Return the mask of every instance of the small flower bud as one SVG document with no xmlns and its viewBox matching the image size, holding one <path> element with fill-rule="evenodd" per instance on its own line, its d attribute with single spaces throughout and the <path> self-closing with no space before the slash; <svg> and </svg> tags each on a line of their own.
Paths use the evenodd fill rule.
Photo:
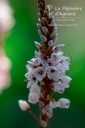
<svg viewBox="0 0 85 128">
<path fill-rule="evenodd" d="M 49 10 L 49 13 L 51 9 L 50 5 L 47 5 L 47 9 Z"/>
<path fill-rule="evenodd" d="M 44 17 L 42 17 L 41 20 L 43 24 L 47 23 L 48 22 L 46 18 Z"/>
<path fill-rule="evenodd" d="M 38 28 L 40 29 L 41 28 L 41 24 L 37 23 Z"/>
<path fill-rule="evenodd" d="M 46 122 L 42 120 L 41 122 L 41 126 L 45 128 L 47 126 L 47 122 Z"/>
<path fill-rule="evenodd" d="M 59 58 L 57 54 L 53 52 L 51 55 L 51 58 L 54 60 L 58 60 L 58 58 Z"/>
<path fill-rule="evenodd" d="M 48 33 L 48 29 L 46 27 L 42 27 L 42 30 L 45 34 Z"/>
<path fill-rule="evenodd" d="M 49 47 L 53 46 L 53 40 L 51 40 L 48 42 L 48 46 L 51 46 Z"/>
<path fill-rule="evenodd" d="M 44 10 L 44 14 L 46 17 L 48 13 L 47 10 Z"/>
<path fill-rule="evenodd" d="M 64 44 L 61 44 L 57 45 L 57 48 L 61 48 L 60 49 L 64 47 L 66 45 Z"/>
<path fill-rule="evenodd" d="M 38 14 L 39 17 L 40 15 L 40 13 L 36 13 Z"/>
<path fill-rule="evenodd" d="M 47 42 L 47 38 L 43 35 L 41 35 L 41 39 L 43 42 Z"/>
<path fill-rule="evenodd" d="M 58 38 L 58 34 L 57 32 L 53 38 L 53 41 L 56 42 Z"/>
<path fill-rule="evenodd" d="M 40 49 L 41 48 L 41 44 L 35 41 L 36 42 L 34 42 L 37 48 Z"/>
<path fill-rule="evenodd" d="M 35 104 L 39 102 L 39 97 L 38 93 L 30 92 L 28 97 L 28 101 L 31 103 Z"/>
<path fill-rule="evenodd" d="M 55 20 L 53 19 L 50 24 L 54 25 L 55 24 Z"/>
<path fill-rule="evenodd" d="M 38 30 L 39 35 L 41 36 L 42 34 L 41 30 Z"/>
<path fill-rule="evenodd" d="M 56 52 L 63 50 L 61 49 L 66 45 L 64 44 L 60 44 L 56 46 L 56 48 L 55 46 L 53 50 Z"/>
<path fill-rule="evenodd" d="M 69 108 L 70 104 L 70 100 L 69 99 L 61 98 L 61 100 L 60 98 L 58 102 L 60 103 L 60 108 Z"/>
<path fill-rule="evenodd" d="M 50 36 L 52 38 L 56 36 L 57 36 L 57 31 L 53 31 Z"/>
<path fill-rule="evenodd" d="M 22 111 L 29 111 L 30 109 L 30 107 L 28 103 L 24 100 L 19 100 L 18 102 L 19 106 Z"/>
<path fill-rule="evenodd" d="M 54 31 L 58 31 L 58 29 L 55 23 L 53 24 L 55 24 L 53 28 Z"/>
<path fill-rule="evenodd" d="M 35 51 L 35 57 L 39 57 L 39 52 Z"/>
<path fill-rule="evenodd" d="M 40 22 L 40 18 L 38 18 L 39 23 Z"/>
<path fill-rule="evenodd" d="M 63 54 L 64 53 L 59 51 L 58 53 L 53 52 L 51 55 L 51 58 L 54 60 L 59 60 L 60 58 Z"/>
<path fill-rule="evenodd" d="M 39 105 L 40 107 L 44 107 L 45 105 L 45 103 L 41 101 L 39 101 Z"/>
</svg>

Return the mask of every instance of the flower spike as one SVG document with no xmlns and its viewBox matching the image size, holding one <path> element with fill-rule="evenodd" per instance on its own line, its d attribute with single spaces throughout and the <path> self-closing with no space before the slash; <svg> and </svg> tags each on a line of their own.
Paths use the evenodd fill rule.
<svg viewBox="0 0 85 128">
<path fill-rule="evenodd" d="M 69 86 L 71 79 L 70 77 L 65 75 L 67 73 L 65 72 L 69 70 L 70 61 L 69 57 L 63 55 L 65 54 L 61 51 L 64 46 L 65 46 L 64 44 L 60 44 L 56 46 L 55 47 L 56 40 L 57 42 L 58 36 L 57 29 L 54 16 L 53 15 L 50 11 L 50 9 L 45 0 L 38 0 L 38 7 L 39 11 L 38 16 L 39 16 L 38 20 L 39 22 L 37 25 L 39 30 L 38 31 L 41 39 L 41 43 L 39 43 L 35 41 L 35 44 L 39 51 L 40 52 L 36 52 L 35 50 L 35 55 L 31 61 L 28 61 L 27 65 L 26 66 L 28 71 L 27 72 L 25 76 L 27 78 L 28 82 L 27 87 L 29 88 L 28 101 L 33 104 L 37 104 L 39 106 L 40 114 L 39 120 L 40 124 L 40 128 L 49 128 L 49 119 L 52 118 L 53 114 L 53 109 L 58 107 L 61 108 L 69 108 L 70 102 L 68 99 L 62 98 L 57 101 L 52 97 L 54 93 L 64 94 L 65 89 L 69 88 Z"/>
</svg>

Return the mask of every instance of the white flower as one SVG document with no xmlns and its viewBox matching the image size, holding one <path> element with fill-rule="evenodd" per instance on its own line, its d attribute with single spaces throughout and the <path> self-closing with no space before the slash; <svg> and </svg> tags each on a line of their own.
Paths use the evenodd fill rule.
<svg viewBox="0 0 85 128">
<path fill-rule="evenodd" d="M 63 56 L 62 56 L 59 61 L 59 62 L 61 65 L 61 69 L 62 71 L 66 71 L 69 70 L 69 63 L 70 65 L 69 61 L 70 61 L 69 57 Z"/>
<path fill-rule="evenodd" d="M 58 45 L 53 48 L 54 52 L 57 52 L 62 50 L 62 48 L 66 45 L 64 44 L 60 44 Z"/>
<path fill-rule="evenodd" d="M 27 72 L 25 75 L 26 78 L 30 81 L 27 86 L 29 89 L 30 85 L 37 85 L 38 82 L 36 78 L 33 74 L 35 72 Z"/>
<path fill-rule="evenodd" d="M 50 119 L 52 116 L 52 112 L 53 114 L 52 108 L 48 105 L 46 105 L 42 110 L 43 115 L 47 115 Z"/>
<path fill-rule="evenodd" d="M 44 78 L 46 74 L 46 71 L 45 67 L 39 67 L 35 69 L 34 74 L 34 75 L 38 81 L 40 81 Z"/>
<path fill-rule="evenodd" d="M 60 76 L 60 72 L 59 71 L 56 67 L 52 66 L 48 66 L 47 69 L 47 75 L 49 79 L 53 79 L 53 80 L 57 81 L 58 77 Z"/>
<path fill-rule="evenodd" d="M 54 92 L 57 92 L 61 94 L 65 91 L 65 89 L 62 85 L 58 83 L 55 83 L 53 84 L 54 88 L 53 87 Z"/>
<path fill-rule="evenodd" d="M 29 111 L 30 109 L 30 105 L 24 100 L 19 100 L 18 103 L 21 110 L 25 111 Z"/>
<path fill-rule="evenodd" d="M 51 57 L 52 59 L 57 61 L 57 60 L 61 58 L 63 54 L 64 53 L 60 51 L 57 53 L 53 52 L 51 55 Z"/>
<path fill-rule="evenodd" d="M 50 101 L 50 107 L 55 108 L 59 107 L 62 108 L 69 108 L 70 104 L 70 100 L 68 99 L 62 98 L 57 101 Z"/>
<path fill-rule="evenodd" d="M 70 100 L 69 99 L 61 98 L 62 99 L 58 99 L 60 100 L 58 101 L 60 105 L 60 108 L 69 108 L 70 104 Z"/>
<path fill-rule="evenodd" d="M 31 71 L 34 67 L 35 69 L 35 64 L 34 66 L 33 62 L 29 61 L 27 61 L 27 63 L 26 67 L 28 71 Z"/>
<path fill-rule="evenodd" d="M 41 91 L 40 87 L 37 85 L 32 85 L 30 89 L 31 94 L 32 93 L 36 93 L 40 95 L 40 91 Z"/>
<path fill-rule="evenodd" d="M 31 92 L 33 93 L 30 92 L 28 97 L 28 101 L 31 103 L 35 104 L 39 102 L 39 97 L 38 93 Z"/>
<path fill-rule="evenodd" d="M 43 68 L 46 68 L 48 65 L 46 60 L 44 59 L 42 59 L 42 62 Z"/>
<path fill-rule="evenodd" d="M 44 128 L 47 126 L 47 121 L 46 123 L 43 119 L 41 122 L 41 126 Z"/>
<path fill-rule="evenodd" d="M 62 75 L 61 74 L 61 79 L 60 77 L 58 84 L 59 82 L 60 86 L 64 87 L 65 88 L 69 88 L 69 85 L 72 79 L 68 76 Z"/>
<path fill-rule="evenodd" d="M 51 108 L 55 108 L 60 107 L 60 103 L 55 101 L 50 101 L 50 104 L 49 104 Z"/>
<path fill-rule="evenodd" d="M 38 66 L 38 65 L 42 64 L 42 62 L 41 58 L 38 57 L 34 59 L 34 65 Z"/>
<path fill-rule="evenodd" d="M 51 57 L 54 61 L 58 61 L 56 60 L 60 59 L 60 54 L 59 56 L 60 51 L 59 53 L 54 53 L 54 51 L 51 55 Z"/>
<path fill-rule="evenodd" d="M 28 71 L 25 75 L 26 79 L 27 77 L 28 79 L 29 73 Z"/>
<path fill-rule="evenodd" d="M 47 62 L 48 62 L 48 66 L 56 66 L 56 62 L 51 58 L 49 58 Z"/>
<path fill-rule="evenodd" d="M 27 88 L 30 88 L 33 84 L 30 80 L 27 85 Z"/>
</svg>

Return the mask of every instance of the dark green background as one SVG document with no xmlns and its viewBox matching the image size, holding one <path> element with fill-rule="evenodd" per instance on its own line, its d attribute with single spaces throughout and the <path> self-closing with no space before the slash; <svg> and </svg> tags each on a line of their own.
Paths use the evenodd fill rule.
<svg viewBox="0 0 85 128">
<path fill-rule="evenodd" d="M 37 0 L 10 0 L 10 4 L 11 4 L 14 10 L 14 16 L 16 20 L 16 23 L 10 35 L 5 38 L 5 43 L 4 47 L 9 58 L 11 59 L 12 63 L 12 68 L 11 72 L 12 82 L 11 86 L 7 89 L 3 91 L 2 95 L 0 95 L 0 128 L 19 128 L 17 127 L 24 128 L 38 128 L 38 124 L 37 123 L 29 113 L 23 112 L 19 109 L 18 105 L 18 101 L 19 99 L 23 99 L 27 100 L 28 94 L 28 89 L 26 89 L 26 84 L 24 75 L 26 72 L 26 67 L 25 67 L 27 60 L 30 60 L 34 55 L 34 51 L 37 50 L 34 44 L 34 41 L 40 41 L 39 35 L 38 35 L 36 23 L 38 22 L 37 17 Z M 58 27 L 59 38 L 56 44 L 63 43 L 67 44 L 66 45 L 64 49 L 65 55 L 70 55 L 71 59 L 71 63 L 70 70 L 67 74 L 72 77 L 73 80 L 72 80 L 70 88 L 66 90 L 64 94 L 61 95 L 57 94 L 55 96 L 57 100 L 60 97 L 65 97 L 70 99 L 71 101 L 71 105 L 69 109 L 68 110 L 62 109 L 55 109 L 54 112 L 54 116 L 52 119 L 51 123 L 50 128 L 84 128 L 85 126 L 85 14 L 84 16 L 85 8 L 85 2 L 84 0 L 78 1 L 80 0 L 52 0 L 54 1 L 48 0 L 49 5 L 50 4 L 55 4 L 56 6 L 65 5 L 74 5 L 81 6 L 84 8 L 83 9 L 80 15 L 81 15 L 82 19 L 78 21 L 77 20 L 78 26 L 79 27 Z M 37 117 L 39 114 L 38 109 L 36 105 L 31 105 L 32 110 L 36 113 Z"/>
</svg>

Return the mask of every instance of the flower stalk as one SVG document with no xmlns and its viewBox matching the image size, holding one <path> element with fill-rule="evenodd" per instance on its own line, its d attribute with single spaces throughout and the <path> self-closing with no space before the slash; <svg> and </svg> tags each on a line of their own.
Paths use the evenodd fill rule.
<svg viewBox="0 0 85 128">
<path fill-rule="evenodd" d="M 32 111 L 32 110 L 27 111 L 33 116 L 36 121 L 40 124 L 40 122 L 38 118 L 36 116 Z"/>
<path fill-rule="evenodd" d="M 33 104 L 38 104 L 40 112 L 39 122 L 40 126 L 40 128 L 49 128 L 49 121 L 50 119 L 53 115 L 53 109 L 56 108 L 69 108 L 70 102 L 68 99 L 62 98 L 56 101 L 57 100 L 53 98 L 53 94 L 56 93 L 63 94 L 65 90 L 65 89 L 69 88 L 70 81 L 72 80 L 70 77 L 65 75 L 67 70 L 69 70 L 70 60 L 68 56 L 64 56 L 62 50 L 62 49 L 65 45 L 64 44 L 60 44 L 56 46 L 55 45 L 56 42 L 58 38 L 57 28 L 54 17 L 50 11 L 50 9 L 45 0 L 38 0 L 38 8 L 39 12 L 38 14 L 39 18 L 38 19 L 39 23 L 37 24 L 38 28 L 38 31 L 41 39 L 41 43 L 39 43 L 35 41 L 35 44 L 39 51 L 40 52 L 35 51 L 35 55 L 31 60 L 27 62 L 26 69 L 27 67 L 27 72 L 25 75 L 26 79 L 28 80 L 27 87 L 29 90 L 28 101 Z"/>
</svg>

